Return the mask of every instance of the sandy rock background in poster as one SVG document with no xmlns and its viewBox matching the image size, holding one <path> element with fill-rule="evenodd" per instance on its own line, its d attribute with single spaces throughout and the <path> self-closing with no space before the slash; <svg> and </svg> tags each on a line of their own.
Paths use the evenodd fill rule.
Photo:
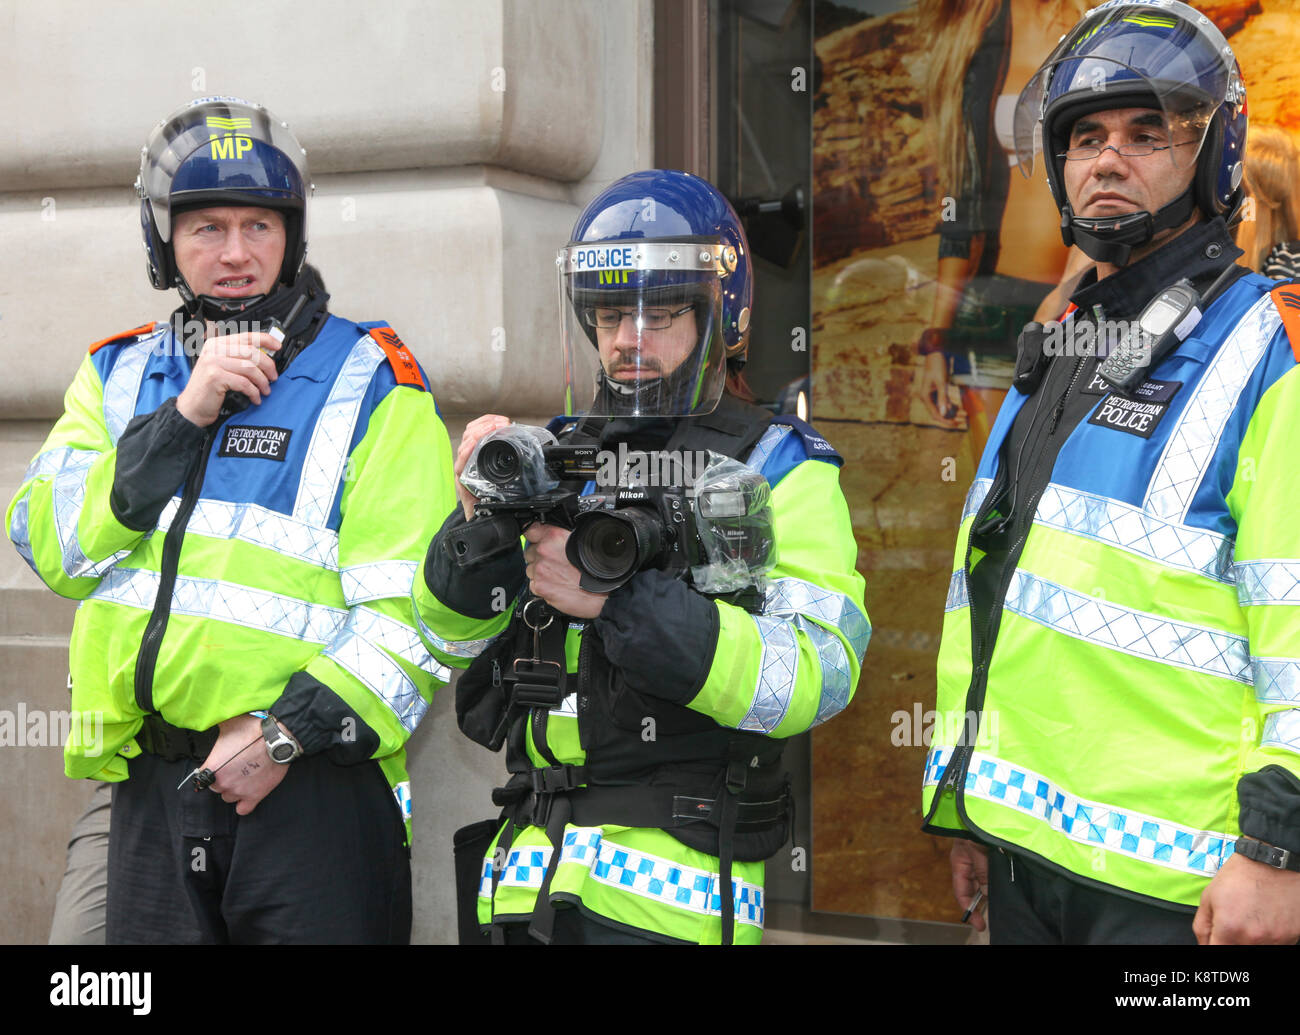
<svg viewBox="0 0 1300 1035">
<path fill-rule="evenodd" d="M 921 777 L 935 697 L 935 666 L 958 521 L 976 462 L 970 416 L 975 401 L 950 388 L 951 428 L 941 427 L 920 400 L 916 340 L 935 318 L 943 203 L 962 194 L 937 157 L 940 118 L 926 85 L 934 61 L 951 87 L 947 103 L 960 104 L 963 76 L 956 63 L 969 58 L 991 19 L 1010 18 L 1012 52 L 984 87 L 991 110 L 994 92 L 1016 94 L 1055 41 L 1075 21 L 1071 0 L 950 0 L 936 30 L 933 13 L 905 0 L 856 0 L 815 6 L 813 361 L 813 419 L 846 459 L 841 478 L 850 504 L 874 631 L 855 700 L 845 714 L 816 733 L 813 742 L 813 908 L 820 911 L 951 922 L 961 919 L 951 896 L 946 840 L 921 834 Z M 1250 122 L 1300 130 L 1294 51 L 1300 43 L 1300 3 L 1295 0 L 1204 0 L 1196 4 L 1227 36 L 1244 71 Z M 1065 257 L 1041 164 L 1031 181 L 1011 168 L 996 270 L 1062 269 Z"/>
</svg>

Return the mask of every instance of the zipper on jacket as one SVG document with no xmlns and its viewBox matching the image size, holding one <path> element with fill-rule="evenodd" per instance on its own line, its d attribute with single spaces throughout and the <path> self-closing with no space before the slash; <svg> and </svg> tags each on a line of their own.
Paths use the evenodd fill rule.
<svg viewBox="0 0 1300 1035">
<path fill-rule="evenodd" d="M 184 533 L 193 510 L 199 498 L 212 446 L 218 429 L 228 415 L 224 413 L 205 432 L 198 457 L 187 481 L 180 505 L 164 540 L 159 586 L 153 609 L 142 638 L 134 676 L 135 699 L 138 707 L 147 714 L 154 714 L 153 695 L 153 682 L 159 650 L 168 623 Z"/>
<path fill-rule="evenodd" d="M 1026 502 L 1024 527 L 1007 554 L 983 637 L 979 635 L 976 610 L 970 592 L 969 574 L 975 528 L 996 502 L 994 491 L 1007 465 L 1001 463 L 988 497 L 975 516 L 968 539 L 963 571 L 971 614 L 971 634 L 974 665 L 966 699 L 965 715 L 976 715 L 975 727 L 966 738 L 966 722 L 962 724 L 964 742 L 956 746 L 942 778 L 940 788 L 926 821 L 932 817 L 940 799 L 948 793 L 954 793 L 959 816 L 970 825 L 961 806 L 964 778 L 979 730 L 979 719 L 987 691 L 988 664 L 1000 625 L 1002 604 L 1033 522 L 1032 518 L 1046 486 L 1045 481 Z M 1055 406 L 1043 437 L 1043 448 L 1038 450 L 1029 471 L 1029 484 L 1034 485 L 1048 451 L 1046 447 L 1055 435 L 1061 419 L 1077 385 L 1087 357 L 1079 356 L 1076 361 L 1070 382 Z M 1027 444 L 1033 432 L 1032 421 L 1025 440 Z M 1053 464 L 1060 449 L 1051 453 Z M 1015 519 L 1014 511 L 1007 519 Z"/>
</svg>

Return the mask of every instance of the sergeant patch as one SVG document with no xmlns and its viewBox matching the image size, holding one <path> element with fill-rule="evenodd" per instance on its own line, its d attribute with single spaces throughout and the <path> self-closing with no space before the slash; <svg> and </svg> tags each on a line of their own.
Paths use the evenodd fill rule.
<svg viewBox="0 0 1300 1035">
<path fill-rule="evenodd" d="M 266 459 L 281 462 L 285 460 L 289 441 L 292 433 L 290 429 L 242 425 L 226 426 L 218 455 L 222 457 L 240 457 Z"/>
<path fill-rule="evenodd" d="M 1168 408 L 1170 401 L 1182 386 L 1182 382 L 1147 380 L 1134 391 L 1135 398 L 1130 399 L 1113 392 L 1105 397 L 1088 423 L 1149 439 Z M 1102 392 L 1110 388 L 1103 378 L 1094 375 L 1093 384 L 1100 383 Z"/>
</svg>

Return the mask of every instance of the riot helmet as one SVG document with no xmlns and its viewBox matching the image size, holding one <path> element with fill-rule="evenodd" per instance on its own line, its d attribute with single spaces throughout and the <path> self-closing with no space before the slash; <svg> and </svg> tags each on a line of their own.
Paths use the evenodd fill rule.
<svg viewBox="0 0 1300 1035">
<path fill-rule="evenodd" d="M 621 417 L 681 417 L 712 412 L 721 397 L 729 368 L 739 370 L 746 360 L 752 287 L 748 245 L 738 217 L 723 195 L 705 180 L 681 171 L 649 170 L 623 177 L 595 198 L 580 215 L 568 244 L 557 256 L 567 412 Z"/>
<path fill-rule="evenodd" d="M 312 188 L 303 149 L 289 129 L 261 105 L 232 97 L 205 97 L 187 103 L 156 125 L 143 149 L 136 189 L 141 199 L 141 219 L 149 280 L 158 291 L 177 287 L 190 310 L 212 320 L 238 313 L 255 318 L 269 295 L 235 299 L 196 296 L 176 266 L 172 247 L 175 216 L 190 209 L 224 206 L 254 206 L 278 211 L 285 221 L 285 251 L 277 285 L 295 287 L 303 268 L 307 249 L 307 198 Z"/>
<path fill-rule="evenodd" d="M 1019 95 L 1014 123 L 1018 163 L 1026 177 L 1032 173 L 1034 152 L 1041 147 L 1046 153 L 1046 173 L 1060 215 L 1064 244 L 1076 244 L 1094 260 L 1125 265 L 1133 248 L 1148 244 L 1157 232 L 1184 224 L 1198 208 L 1206 218 L 1232 218 L 1242 199 L 1241 182 L 1246 140 L 1246 93 L 1238 64 L 1221 31 L 1205 16 L 1178 0 L 1150 0 L 1144 3 L 1111 0 L 1093 9 L 1063 38 Z M 1125 147 L 1130 160 L 1169 162 L 1171 170 L 1194 173 L 1188 189 L 1154 213 L 1142 211 L 1088 219 L 1074 214 L 1063 182 L 1072 129 L 1079 119 L 1095 112 L 1143 107 L 1159 112 L 1163 121 L 1162 143 Z"/>
</svg>

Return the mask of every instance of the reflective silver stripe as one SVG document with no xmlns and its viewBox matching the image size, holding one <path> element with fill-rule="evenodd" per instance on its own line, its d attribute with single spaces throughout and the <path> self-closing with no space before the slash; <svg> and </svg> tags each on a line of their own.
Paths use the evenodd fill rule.
<svg viewBox="0 0 1300 1035">
<path fill-rule="evenodd" d="M 332 571 L 338 571 L 338 534 L 328 529 L 312 526 L 294 517 L 250 503 L 239 503 L 201 498 L 196 504 L 186 527 L 186 536 L 194 534 L 212 538 L 245 542 Z M 167 532 L 180 504 L 179 498 L 173 497 L 159 518 L 158 531 Z M 408 589 L 403 589 L 401 596 L 405 596 Z"/>
<path fill-rule="evenodd" d="M 409 595 L 419 567 L 418 562 L 393 560 L 353 566 L 342 569 L 340 573 L 344 597 L 350 606 L 368 601 L 387 598 L 406 599 Z"/>
<path fill-rule="evenodd" d="M 1078 797 L 1048 777 L 987 754 L 973 752 L 964 782 L 965 795 L 987 800 L 1036 818 L 1073 841 L 1180 871 L 1211 877 L 1234 851 L 1235 838 L 1227 833 L 1198 830 L 1172 821 Z M 932 750 L 925 769 L 927 785 L 937 784 L 952 748 Z"/>
<path fill-rule="evenodd" d="M 810 582 L 788 577 L 775 580 L 768 588 L 762 613 L 767 616 L 793 618 L 797 627 L 806 634 L 817 652 L 822 672 L 822 688 L 814 725 L 819 725 L 846 707 L 852 689 L 851 668 L 844 644 L 836 635 L 808 618 L 814 618 L 834 627 L 847 639 L 860 665 L 870 637 L 870 625 L 858 607 L 845 595 L 824 590 Z"/>
<path fill-rule="evenodd" d="M 764 466 L 771 455 L 779 446 L 792 430 L 789 425 L 781 424 L 769 425 L 745 462 L 752 469 L 761 473 Z"/>
<path fill-rule="evenodd" d="M 1142 509 L 1163 518 L 1184 524 L 1194 495 L 1204 476 L 1240 394 L 1281 323 L 1281 318 L 1270 296 L 1264 294 L 1238 322 L 1227 340 L 1217 352 L 1167 442 L 1148 488 Z"/>
<path fill-rule="evenodd" d="M 150 355 L 154 350 L 163 334 L 170 334 L 170 327 L 131 345 L 117 347 L 119 354 L 104 386 L 103 399 L 103 409 L 106 427 L 111 441 L 115 444 L 133 416 L 145 368 Z"/>
<path fill-rule="evenodd" d="M 376 620 L 385 617 L 358 607 L 352 612 L 343 628 L 323 652 L 323 656 L 330 658 L 358 679 L 387 705 L 408 732 L 414 731 L 427 709 L 427 703 L 399 665 L 378 648 L 360 631 L 365 626 L 372 634 L 376 629 Z"/>
<path fill-rule="evenodd" d="M 959 523 L 964 522 L 968 517 L 972 517 L 978 512 L 993 484 L 993 478 L 977 478 L 972 484 L 968 492 Z"/>
<path fill-rule="evenodd" d="M 171 610 L 173 614 L 213 619 L 317 644 L 328 644 L 348 619 L 349 611 L 217 580 L 181 576 L 176 579 Z M 160 574 L 149 570 L 117 568 L 107 574 L 89 597 L 144 609 L 153 608 L 159 586 Z"/>
<path fill-rule="evenodd" d="M 964 570 L 953 571 L 950 577 L 950 581 L 944 608 L 945 612 L 956 610 L 969 606 L 967 583 Z"/>
<path fill-rule="evenodd" d="M 326 527 L 336 493 L 344 478 L 346 463 L 352 437 L 360 414 L 361 404 L 375 370 L 383 360 L 384 352 L 367 333 L 356 342 L 333 385 L 312 433 L 293 510 L 294 517 L 309 524 Z"/>
<path fill-rule="evenodd" d="M 413 628 L 384 614 L 365 607 L 354 607 L 347 623 L 359 635 L 393 653 L 412 665 L 444 682 L 450 677 L 450 670 L 429 653 Z"/>
<path fill-rule="evenodd" d="M 451 641 L 442 639 L 426 624 L 420 614 L 414 598 L 414 583 L 410 592 L 413 611 L 421 634 L 428 643 L 441 652 L 454 657 L 475 658 L 496 638 L 495 636 L 479 640 L 459 641 Z"/>
<path fill-rule="evenodd" d="M 1300 706 L 1300 662 L 1292 659 L 1251 657 L 1251 661 L 1257 702 L 1262 704 L 1281 703 Z"/>
<path fill-rule="evenodd" d="M 1144 612 L 1134 611 L 1066 588 L 1018 569 L 1012 576 L 1005 603 L 1007 609 L 1064 634 L 1097 645 L 1166 664 L 1250 684 L 1252 680 L 1247 638 L 1208 628 L 1164 619 Z"/>
<path fill-rule="evenodd" d="M 1266 719 L 1261 740 L 1261 747 L 1279 747 L 1292 752 L 1300 753 L 1300 712 L 1295 709 L 1272 713 Z"/>
<path fill-rule="evenodd" d="M 871 628 L 865 616 L 855 602 L 845 595 L 826 590 L 806 581 L 790 577 L 775 579 L 768 587 L 762 613 L 771 616 L 791 616 L 795 614 L 804 614 L 836 627 L 845 636 L 861 663 L 870 638 Z"/>
<path fill-rule="evenodd" d="M 109 570 L 122 559 L 130 554 L 130 549 L 121 550 L 98 562 L 93 561 L 85 555 L 80 545 L 77 528 L 84 505 L 87 479 L 91 466 L 102 455 L 94 452 L 69 450 L 69 462 L 54 475 L 51 486 L 54 522 L 61 549 L 63 571 L 70 577 L 96 577 Z"/>
<path fill-rule="evenodd" d="M 1233 540 L 1219 534 L 1166 521 L 1129 504 L 1050 483 L 1042 495 L 1034 520 L 1040 524 L 1126 550 L 1168 566 L 1182 569 L 1230 584 Z"/>
<path fill-rule="evenodd" d="M 1286 604 L 1291 605 L 1300 604 L 1300 561 L 1256 560 L 1234 564 L 1231 568 L 1237 580 L 1238 602 L 1242 606 Z"/>
<path fill-rule="evenodd" d="M 738 729 L 770 732 L 776 728 L 788 710 L 796 682 L 799 652 L 794 630 L 787 621 L 760 615 L 750 615 L 757 627 L 762 644 L 762 654 L 759 673 L 751 705 L 746 715 L 738 725 Z"/>
<path fill-rule="evenodd" d="M 851 672 L 843 642 L 831 632 L 802 616 L 797 616 L 794 622 L 809 638 L 816 650 L 822 674 L 822 687 L 816 716 L 811 726 L 819 725 L 840 712 L 847 706 L 852 687 Z"/>
<path fill-rule="evenodd" d="M 43 452 L 33 459 L 22 478 L 23 485 L 37 478 L 57 476 L 67 471 L 80 472 L 83 478 L 88 469 L 101 454 L 91 450 L 77 450 L 70 447 L 60 447 Z M 10 524 L 9 535 L 17 550 L 32 570 L 39 575 L 30 541 L 29 515 L 29 503 L 30 493 L 25 493 L 14 508 Z M 55 506 L 56 529 L 64 557 L 68 556 L 68 550 L 64 527 L 59 522 L 59 508 Z M 75 520 L 72 524 L 72 533 L 75 541 Z M 84 482 L 81 493 L 84 497 Z"/>
</svg>

